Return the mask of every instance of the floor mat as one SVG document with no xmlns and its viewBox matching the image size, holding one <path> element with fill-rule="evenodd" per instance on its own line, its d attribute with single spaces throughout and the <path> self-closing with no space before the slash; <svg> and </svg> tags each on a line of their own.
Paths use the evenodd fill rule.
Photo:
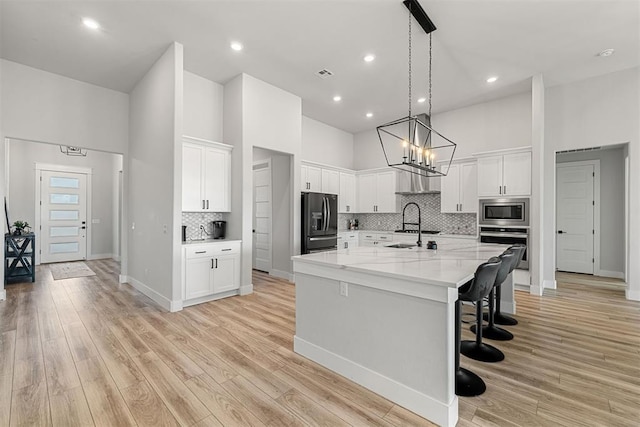
<svg viewBox="0 0 640 427">
<path fill-rule="evenodd" d="M 79 277 L 93 276 L 97 274 L 92 270 L 83 262 L 70 262 L 68 263 L 57 263 L 49 265 L 54 280 L 58 280 Z"/>
</svg>

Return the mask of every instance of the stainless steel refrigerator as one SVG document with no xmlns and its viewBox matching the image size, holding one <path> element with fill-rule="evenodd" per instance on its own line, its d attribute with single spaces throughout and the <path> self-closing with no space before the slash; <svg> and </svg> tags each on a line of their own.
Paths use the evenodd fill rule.
<svg viewBox="0 0 640 427">
<path fill-rule="evenodd" d="M 302 192 L 302 242 L 301 253 L 305 254 L 336 249 L 337 245 L 337 195 L 333 194 L 324 194 L 320 193 Z"/>
</svg>

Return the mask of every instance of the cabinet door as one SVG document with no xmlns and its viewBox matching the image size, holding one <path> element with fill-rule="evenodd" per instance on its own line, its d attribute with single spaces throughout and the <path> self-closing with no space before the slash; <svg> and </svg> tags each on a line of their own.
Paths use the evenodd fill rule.
<svg viewBox="0 0 640 427">
<path fill-rule="evenodd" d="M 338 195 L 340 190 L 340 176 L 339 172 L 327 169 L 322 169 L 321 173 L 322 193 L 334 194 Z"/>
<path fill-rule="evenodd" d="M 202 193 L 203 154 L 203 148 L 197 145 L 183 143 L 182 171 L 182 210 L 192 212 L 202 211 L 204 197 Z"/>
<path fill-rule="evenodd" d="M 373 213 L 376 201 L 377 176 L 374 172 L 370 174 L 365 174 L 357 176 L 357 197 L 358 201 L 357 205 L 359 213 Z"/>
<path fill-rule="evenodd" d="M 301 165 L 301 171 L 300 169 L 301 175 L 301 190 L 299 191 L 304 192 L 309 191 L 308 176 L 308 167 L 305 165 Z"/>
<path fill-rule="evenodd" d="M 377 174 L 377 195 L 376 212 L 381 213 L 396 213 L 398 210 L 398 202 L 397 204 L 398 196 L 395 194 L 396 190 L 396 175 L 395 171 L 389 171 L 387 172 L 382 172 Z"/>
<path fill-rule="evenodd" d="M 503 171 L 503 156 L 494 156 L 490 157 L 482 157 L 478 159 L 477 166 L 477 174 L 478 178 L 477 189 L 479 197 L 493 197 L 502 195 Z"/>
<path fill-rule="evenodd" d="M 309 183 L 309 187 L 308 191 L 315 192 L 322 192 L 322 171 L 319 167 L 308 166 L 307 169 L 308 170 L 307 177 Z"/>
<path fill-rule="evenodd" d="M 441 213 L 459 213 L 460 195 L 460 165 L 456 164 L 452 164 L 450 167 L 447 175 L 440 178 L 441 180 Z"/>
<path fill-rule="evenodd" d="M 352 213 L 356 211 L 355 206 L 355 198 L 356 188 L 355 175 L 347 173 L 340 173 L 340 178 L 339 206 L 339 213 Z"/>
<path fill-rule="evenodd" d="M 224 212 L 230 210 L 230 179 L 229 160 L 230 156 L 228 151 L 211 148 L 205 148 L 205 155 L 204 188 L 205 210 L 213 212 Z"/>
<path fill-rule="evenodd" d="M 240 284 L 239 277 L 239 264 L 240 256 L 236 254 L 231 255 L 225 255 L 216 257 L 214 262 L 213 277 L 213 293 L 218 293 L 231 290 L 238 289 Z"/>
<path fill-rule="evenodd" d="M 477 213 L 478 209 L 477 165 L 474 161 L 473 163 L 464 163 L 459 165 L 460 188 L 459 193 L 460 212 L 467 213 Z"/>
<path fill-rule="evenodd" d="M 525 196 L 531 194 L 531 152 L 520 153 L 505 155 L 503 162 L 503 195 L 512 196 Z"/>
<path fill-rule="evenodd" d="M 209 258 L 186 259 L 185 284 L 185 300 L 206 296 L 213 293 L 212 280 L 212 264 L 213 260 Z"/>
</svg>

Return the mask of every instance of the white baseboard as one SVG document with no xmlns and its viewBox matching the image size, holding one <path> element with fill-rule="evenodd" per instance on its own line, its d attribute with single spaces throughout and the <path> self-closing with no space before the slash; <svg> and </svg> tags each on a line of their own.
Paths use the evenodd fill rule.
<svg viewBox="0 0 640 427">
<path fill-rule="evenodd" d="M 121 260 L 121 256 L 119 255 L 113 255 L 112 259 L 117 262 L 120 262 Z"/>
<path fill-rule="evenodd" d="M 532 295 L 542 296 L 543 292 L 543 287 L 536 285 L 531 285 L 529 289 L 529 293 Z"/>
<path fill-rule="evenodd" d="M 557 289 L 557 284 L 556 280 L 544 280 L 543 283 L 543 288 L 546 289 Z"/>
<path fill-rule="evenodd" d="M 624 280 L 624 274 L 623 272 L 604 270 L 601 269 L 597 272 L 595 272 L 595 275 L 603 277 L 614 278 L 620 279 Z"/>
<path fill-rule="evenodd" d="M 455 426 L 458 419 L 458 397 L 454 395 L 452 401 L 448 404 L 438 401 L 433 398 L 395 381 L 341 356 L 319 347 L 294 335 L 294 351 L 347 378 L 415 413 L 441 426 Z"/>
<path fill-rule="evenodd" d="M 124 283 L 128 283 L 128 277 L 125 275 L 120 274 L 118 278 L 120 284 Z"/>
<path fill-rule="evenodd" d="M 627 288 L 625 291 L 625 295 L 627 300 L 640 301 L 640 290 L 631 290 Z"/>
<path fill-rule="evenodd" d="M 293 274 L 284 271 L 278 270 L 272 269 L 269 274 L 275 277 L 281 278 L 290 281 L 288 282 L 293 282 Z"/>
<path fill-rule="evenodd" d="M 501 311 L 502 313 L 511 314 L 515 314 L 516 312 L 516 303 L 515 301 L 511 302 L 501 301 Z"/>
<path fill-rule="evenodd" d="M 2 300 L 6 300 L 6 290 L 4 289 L 3 288 L 0 292 L 0 301 Z"/>
<path fill-rule="evenodd" d="M 239 289 L 239 295 L 243 296 L 246 295 L 253 293 L 253 285 L 252 283 L 250 284 L 245 286 L 241 286 Z"/>
<path fill-rule="evenodd" d="M 516 284 L 518 283 L 514 284 L 514 289 L 515 291 L 519 291 L 530 292 L 530 285 L 522 284 Z"/>
<path fill-rule="evenodd" d="M 109 253 L 110 254 L 92 254 L 87 257 L 87 260 L 93 260 L 106 259 L 110 259 L 114 258 L 114 255 Z"/>
<path fill-rule="evenodd" d="M 161 307 L 170 312 L 178 311 L 182 309 L 182 301 L 180 300 L 174 301 L 170 300 L 159 293 L 145 284 L 130 276 L 124 276 L 126 279 L 126 281 L 120 283 L 127 283 L 131 284 L 134 288 L 154 301 Z M 121 281 L 123 276 L 120 276 Z"/>
<path fill-rule="evenodd" d="M 183 308 L 191 306 L 220 299 L 229 297 L 234 296 L 239 294 L 239 290 L 232 290 L 229 291 L 213 295 L 183 301 L 182 306 Z"/>
</svg>

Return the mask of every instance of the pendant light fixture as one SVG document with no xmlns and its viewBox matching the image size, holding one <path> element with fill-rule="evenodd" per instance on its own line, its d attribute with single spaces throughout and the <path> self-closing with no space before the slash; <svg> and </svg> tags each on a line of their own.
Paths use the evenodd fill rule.
<svg viewBox="0 0 640 427">
<path fill-rule="evenodd" d="M 377 127 L 378 135 L 388 166 L 392 167 L 424 177 L 435 177 L 446 176 L 452 161 L 456 148 L 456 144 L 435 130 L 431 124 L 432 96 L 432 33 L 436 28 L 417 0 L 405 0 L 403 3 L 409 11 L 408 38 L 408 116 L 393 121 Z M 429 37 L 428 68 L 428 114 L 413 115 L 412 110 L 412 21 L 414 17 L 418 23 Z"/>
</svg>

